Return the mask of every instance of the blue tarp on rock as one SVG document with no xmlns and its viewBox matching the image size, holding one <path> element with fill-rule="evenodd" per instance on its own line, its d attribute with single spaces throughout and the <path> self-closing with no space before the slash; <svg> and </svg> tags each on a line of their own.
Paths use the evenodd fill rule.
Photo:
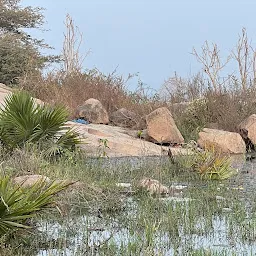
<svg viewBox="0 0 256 256">
<path fill-rule="evenodd" d="M 82 119 L 78 118 L 80 119 L 71 120 L 74 122 L 87 125 L 90 123 L 86 120 Z"/>
</svg>

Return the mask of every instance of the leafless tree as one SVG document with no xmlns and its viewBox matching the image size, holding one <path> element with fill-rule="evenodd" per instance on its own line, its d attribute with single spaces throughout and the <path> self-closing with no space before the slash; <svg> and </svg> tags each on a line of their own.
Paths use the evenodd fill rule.
<svg viewBox="0 0 256 256">
<path fill-rule="evenodd" d="M 235 50 L 232 51 L 232 56 L 236 61 L 238 64 L 240 78 L 242 89 L 245 91 L 247 87 L 247 81 L 248 83 L 250 77 L 251 69 L 253 66 L 253 61 L 255 57 L 250 53 L 252 53 L 252 49 L 249 44 L 248 39 L 247 32 L 245 28 L 242 28 L 242 33 L 239 37 Z"/>
<path fill-rule="evenodd" d="M 64 70 L 66 75 L 70 75 L 76 73 L 81 73 L 83 66 L 84 61 L 88 54 L 89 54 L 89 50 L 86 54 L 81 54 L 81 53 L 80 49 L 83 41 L 83 36 L 78 27 L 74 25 L 74 21 L 72 18 L 69 14 L 67 14 L 65 24 L 66 28 L 66 32 L 64 35 L 64 39 L 62 55 L 64 62 Z"/>
<path fill-rule="evenodd" d="M 209 78 L 212 84 L 213 88 L 215 92 L 219 92 L 221 90 L 222 86 L 225 82 L 226 81 L 221 81 L 220 77 L 220 73 L 230 60 L 231 56 L 229 55 L 224 63 L 223 64 L 220 58 L 220 51 L 216 43 L 211 44 L 213 45 L 209 45 L 208 41 L 205 41 L 204 45 L 201 48 L 201 53 L 199 53 L 194 47 L 192 53 L 201 64 L 203 64 L 203 69 Z"/>
</svg>

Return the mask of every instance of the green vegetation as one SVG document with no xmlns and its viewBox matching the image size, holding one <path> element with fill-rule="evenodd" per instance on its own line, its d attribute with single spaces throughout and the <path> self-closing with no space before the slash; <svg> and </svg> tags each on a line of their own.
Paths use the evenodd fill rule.
<svg viewBox="0 0 256 256">
<path fill-rule="evenodd" d="M 26 233 L 9 240 L 9 246 L 4 249 L 5 255 L 39 255 L 44 252 L 48 254 L 57 255 L 68 253 L 72 255 L 95 255 L 95 251 L 101 255 L 155 255 L 156 251 L 161 255 L 215 255 L 237 255 L 238 247 L 249 255 L 254 255 L 256 226 L 254 210 L 256 206 L 255 196 L 249 184 L 238 182 L 241 178 L 241 174 L 233 179 L 227 180 L 222 182 L 203 180 L 196 173 L 186 169 L 182 171 L 165 158 L 159 158 L 130 160 L 119 160 L 118 164 L 113 160 L 88 159 L 83 156 L 72 155 L 75 162 L 65 159 L 54 164 L 45 164 L 45 160 L 39 157 L 30 159 L 29 166 L 33 166 L 37 161 L 37 173 L 46 175 L 53 179 L 60 177 L 67 179 L 79 180 L 83 185 L 60 194 L 58 198 L 58 205 L 59 211 L 56 209 L 33 218 L 33 222 L 41 231 L 34 230 L 32 234 Z M 136 188 L 137 181 L 144 177 L 158 178 L 161 171 L 161 183 L 168 186 L 179 185 L 187 185 L 182 194 L 175 194 L 176 199 L 171 197 L 161 198 L 157 196 L 153 197 Z M 13 174 L 22 172 L 21 166 L 27 165 L 27 160 L 24 156 L 22 163 L 16 154 L 11 160 L 6 159 L 1 169 Z M 132 198 L 126 190 L 116 186 L 117 182 L 127 182 L 132 184 L 134 192 Z M 15 167 L 18 160 L 20 168 Z"/>
<path fill-rule="evenodd" d="M 0 238 L 3 236 L 10 235 L 18 229 L 27 229 L 32 228 L 25 223 L 29 219 L 36 216 L 36 212 L 37 213 L 50 206 L 54 203 L 53 196 L 64 189 L 68 185 L 63 183 L 52 183 L 48 184 L 43 180 L 34 184 L 33 186 L 29 187 L 23 187 L 14 184 L 8 176 L 0 176 L 0 193 L 1 197 L 0 208 Z"/>
<path fill-rule="evenodd" d="M 6 97 L 5 102 L 5 108 L 0 111 L 0 139 L 3 147 L 9 151 L 19 147 L 23 147 L 27 143 L 36 143 L 42 151 L 44 149 L 45 154 L 49 156 L 60 154 L 65 150 L 74 150 L 75 145 L 79 143 L 78 134 L 67 127 L 64 127 L 68 117 L 68 113 L 66 109 L 61 106 L 52 107 L 47 105 L 42 106 L 36 103 L 34 99 L 30 97 L 28 93 L 21 91 L 19 92 L 15 92 Z"/>
<path fill-rule="evenodd" d="M 105 159 L 109 147 L 107 139 L 100 139 L 99 144 L 98 157 L 93 159 L 86 157 L 86 152 L 74 150 L 79 141 L 77 132 L 68 129 L 64 124 L 67 120 L 75 116 L 77 106 L 82 104 L 87 98 L 95 98 L 101 101 L 109 113 L 123 107 L 134 112 L 137 134 L 140 138 L 145 127 L 145 116 L 159 107 L 166 106 L 170 109 L 179 128 L 186 141 L 197 138 L 200 130 L 211 123 L 217 124 L 220 128 L 235 132 L 237 124 L 256 111 L 255 71 L 249 69 L 255 66 L 255 56 L 254 47 L 249 47 L 245 29 L 238 41 L 237 51 L 232 51 L 233 59 L 238 62 L 239 72 L 238 77 L 230 76 L 223 83 L 219 75 L 221 64 L 217 45 L 205 43 L 200 53 L 194 49 L 193 53 L 204 69 L 204 76 L 200 73 L 190 79 L 181 79 L 176 75 L 168 80 L 164 85 L 169 97 L 162 98 L 161 94 L 145 87 L 142 81 L 138 80 L 138 88 L 133 93 L 127 90 L 127 80 L 135 76 L 124 78 L 115 73 L 105 74 L 96 69 L 85 71 L 81 62 L 83 58 L 75 47 L 76 42 L 81 43 L 82 38 L 77 38 L 75 26 L 70 15 L 66 19 L 67 35 L 64 42 L 60 70 L 45 74 L 44 68 L 48 62 L 59 60 L 56 56 L 43 56 L 40 52 L 41 47 L 48 47 L 43 41 L 32 38 L 23 28 L 40 28 L 43 24 L 43 17 L 41 8 L 20 7 L 20 0 L 2 0 L 0 4 L 1 21 L 0 52 L 0 82 L 15 86 L 30 92 L 18 91 L 7 97 L 5 101 L 5 108 L 0 110 L 0 139 L 1 143 L 0 166 L 0 255 L 135 255 L 237 255 L 242 251 L 249 255 L 255 255 L 256 225 L 255 216 L 256 202 L 253 184 L 241 178 L 247 177 L 235 172 L 228 157 L 221 155 L 214 150 L 196 151 L 191 155 L 179 157 L 177 164 L 164 157 L 133 159 Z M 32 187 L 24 188 L 13 184 L 13 176 L 36 174 L 46 175 L 52 180 L 66 179 L 74 185 L 65 191 L 67 184 L 53 182 L 49 183 L 39 182 Z M 151 196 L 137 187 L 138 182 L 145 177 L 156 179 L 170 188 L 171 194 L 165 198 Z M 31 98 L 29 93 L 46 102 L 43 106 L 39 105 Z M 187 186 L 181 193 L 174 185 Z M 126 188 L 117 185 L 117 183 L 132 184 Z M 175 108 L 174 103 L 186 103 Z M 39 213 L 46 208 L 50 208 L 43 214 Z M 248 165 L 243 167 L 248 172 Z M 52 197 L 62 191 L 57 197 Z M 59 105 L 66 105 L 67 109 Z M 238 55 L 244 52 L 245 56 Z"/>
<path fill-rule="evenodd" d="M 21 0 L 0 0 L 0 11 L 1 19 L 0 26 L 1 30 L 0 43 L 0 82 L 8 85 L 17 84 L 20 78 L 24 76 L 31 76 L 36 75 L 41 72 L 42 68 L 44 68 L 47 62 L 52 62 L 58 59 L 53 56 L 45 56 L 40 53 L 40 49 L 45 48 L 50 48 L 44 42 L 43 40 L 38 40 L 33 38 L 26 32 L 24 32 L 24 28 L 28 29 L 31 28 L 40 28 L 43 24 L 42 8 L 22 7 L 20 4 Z"/>
<path fill-rule="evenodd" d="M 192 149 L 192 154 L 185 157 L 183 156 L 177 158 L 178 163 L 181 168 L 186 168 L 196 172 L 200 175 L 202 179 L 216 180 L 220 180 L 227 179 L 237 174 L 237 170 L 232 167 L 231 162 L 231 157 L 220 152 L 213 147 L 203 150 L 205 151 L 200 151 L 196 149 Z"/>
</svg>

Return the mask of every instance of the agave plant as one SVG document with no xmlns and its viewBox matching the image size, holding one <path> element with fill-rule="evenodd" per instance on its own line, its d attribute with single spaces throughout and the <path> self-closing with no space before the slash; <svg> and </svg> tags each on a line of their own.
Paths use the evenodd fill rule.
<svg viewBox="0 0 256 256">
<path fill-rule="evenodd" d="M 70 184 L 64 183 L 59 183 L 55 182 L 47 183 L 44 181 L 40 181 L 36 182 L 33 186 L 23 188 L 18 185 L 14 185 L 11 180 L 8 176 L 4 177 L 0 177 L 0 237 L 4 235 L 8 234 L 19 229 L 26 229 L 31 228 L 25 224 L 25 221 L 35 216 L 36 213 L 52 205 L 54 201 L 54 195 L 66 188 Z"/>
<path fill-rule="evenodd" d="M 68 111 L 63 106 L 56 106 L 54 107 L 46 105 L 42 106 L 36 103 L 34 99 L 27 93 L 23 91 L 18 91 L 6 97 L 4 104 L 5 106 L 0 112 L 0 139 L 4 147 L 9 150 L 19 147 L 23 147 L 27 143 L 36 143 L 52 155 L 60 153 L 64 149 L 72 150 L 80 141 L 76 132 L 65 126 L 65 123 L 68 118 Z"/>
<path fill-rule="evenodd" d="M 203 179 L 208 179 L 221 180 L 230 178 L 232 176 L 237 173 L 235 169 L 231 166 L 231 161 L 230 157 L 227 156 L 222 154 L 213 148 L 200 152 L 196 151 L 191 165 L 192 169 L 199 173 Z"/>
</svg>

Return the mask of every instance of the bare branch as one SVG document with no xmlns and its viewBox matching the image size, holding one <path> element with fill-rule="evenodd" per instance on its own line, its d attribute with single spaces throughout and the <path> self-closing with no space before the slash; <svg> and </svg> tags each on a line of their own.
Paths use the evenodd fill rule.
<svg viewBox="0 0 256 256">
<path fill-rule="evenodd" d="M 249 76 L 251 69 L 254 65 L 254 58 L 256 57 L 251 57 L 251 52 L 252 48 L 250 46 L 248 40 L 247 32 L 245 28 L 243 28 L 242 31 L 242 35 L 239 35 L 239 37 L 235 50 L 232 51 L 232 56 L 236 61 L 238 64 L 238 66 L 242 88 L 245 91 L 247 87 L 247 83 L 249 79 Z"/>
<path fill-rule="evenodd" d="M 63 53 L 62 53 L 64 61 L 64 70 L 67 76 L 76 73 L 81 73 L 81 72 L 83 68 L 83 64 L 85 59 L 90 52 L 89 50 L 85 55 L 81 55 L 80 48 L 83 41 L 83 36 L 78 27 L 76 27 L 72 18 L 69 14 L 67 14 L 65 23 L 66 29 L 66 34 L 64 34 Z"/>
<path fill-rule="evenodd" d="M 230 56 L 227 57 L 226 61 L 222 64 L 220 57 L 220 52 L 218 48 L 217 44 L 212 44 L 212 46 L 209 46 L 209 44 L 207 40 L 201 48 L 201 53 L 198 53 L 196 49 L 194 47 L 192 53 L 195 57 L 196 57 L 197 61 L 201 63 L 203 65 L 203 69 L 204 71 L 208 76 L 212 84 L 214 91 L 217 92 L 221 90 L 223 82 L 222 84 L 220 81 L 220 72 L 227 64 L 230 60 Z"/>
</svg>

